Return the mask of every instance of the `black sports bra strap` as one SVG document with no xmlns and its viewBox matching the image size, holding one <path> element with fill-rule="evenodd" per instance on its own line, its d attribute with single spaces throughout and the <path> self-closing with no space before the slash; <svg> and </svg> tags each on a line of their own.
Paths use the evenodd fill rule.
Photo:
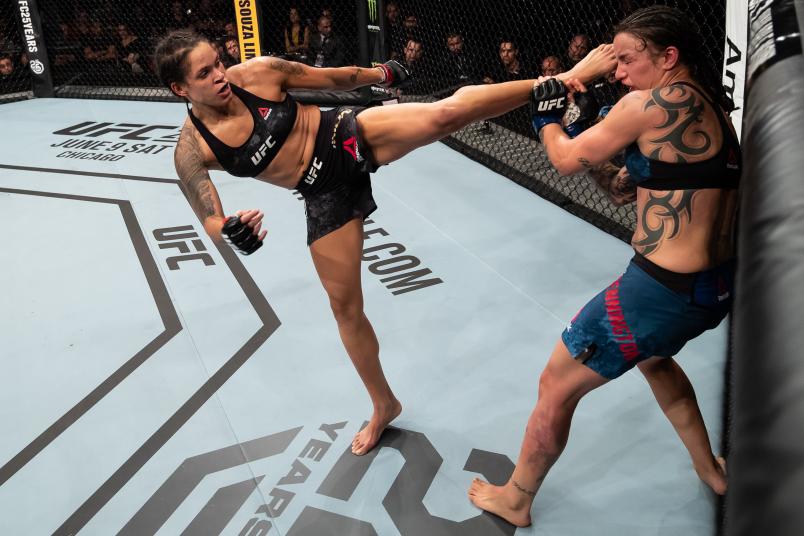
<svg viewBox="0 0 804 536">
<path fill-rule="evenodd" d="M 702 90 L 696 85 L 686 81 L 680 81 L 673 84 L 674 85 L 682 85 L 690 87 L 696 90 L 712 107 L 724 136 L 724 140 L 721 147 L 721 151 L 725 151 L 726 146 L 725 136 L 729 136 L 734 142 L 740 143 L 733 134 L 724 116 L 723 111 L 719 105 L 713 100 Z"/>
</svg>

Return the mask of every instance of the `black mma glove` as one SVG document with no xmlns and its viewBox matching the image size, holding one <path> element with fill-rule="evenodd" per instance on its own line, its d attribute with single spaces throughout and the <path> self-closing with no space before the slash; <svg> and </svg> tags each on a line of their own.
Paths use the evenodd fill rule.
<svg viewBox="0 0 804 536">
<path fill-rule="evenodd" d="M 600 108 L 599 104 L 591 92 L 578 92 L 574 93 L 574 101 L 579 110 L 579 114 L 577 118 L 565 127 L 565 131 L 572 139 L 585 130 L 597 119 Z"/>
<path fill-rule="evenodd" d="M 400 87 L 409 78 L 410 74 L 406 67 L 394 60 L 390 60 L 377 66 L 385 75 L 379 85 L 385 87 Z"/>
<path fill-rule="evenodd" d="M 565 85 L 559 80 L 551 78 L 538 85 L 534 86 L 531 95 L 531 103 L 532 125 L 537 134 L 545 125 L 553 123 L 560 124 L 567 107 L 567 90 Z"/>
<path fill-rule="evenodd" d="M 262 246 L 262 241 L 258 239 L 258 236 L 254 234 L 251 227 L 241 222 L 239 216 L 230 216 L 225 222 L 222 229 L 222 235 L 225 241 L 233 247 L 240 253 L 244 255 L 249 255 L 254 252 Z"/>
</svg>

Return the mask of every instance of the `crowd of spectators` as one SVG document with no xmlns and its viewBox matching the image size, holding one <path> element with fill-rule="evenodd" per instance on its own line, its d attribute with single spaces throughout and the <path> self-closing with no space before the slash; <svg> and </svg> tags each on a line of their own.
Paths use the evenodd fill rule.
<svg viewBox="0 0 804 536">
<path fill-rule="evenodd" d="M 31 89 L 30 72 L 28 66 L 28 56 L 21 51 L 19 36 L 10 11 L 7 15 L 6 10 L 1 10 L 0 17 L 0 95 L 15 93 Z"/>
<path fill-rule="evenodd" d="M 229 67 L 240 63 L 240 46 L 230 0 L 140 0 L 127 6 L 96 0 L 82 0 L 72 3 L 55 0 L 40 0 L 40 9 L 46 29 L 50 58 L 57 84 L 157 86 L 152 58 L 154 41 L 169 30 L 190 27 L 203 34 L 217 46 L 224 64 Z M 411 94 L 444 96 L 462 85 L 500 82 L 533 78 L 542 75 L 555 75 L 570 68 L 591 50 L 593 43 L 589 36 L 580 31 L 563 42 L 556 42 L 550 50 L 539 51 L 522 47 L 514 37 L 499 37 L 495 49 L 477 47 L 459 30 L 450 30 L 451 21 L 430 21 L 398 0 L 387 0 L 385 4 L 386 56 L 404 63 L 412 74 L 412 83 L 401 92 Z M 282 12 L 280 7 L 263 8 L 263 16 L 270 9 L 272 33 L 279 26 L 281 35 L 270 36 L 271 54 L 318 67 L 336 67 L 354 63 L 357 44 L 353 38 L 355 29 L 343 27 L 354 22 L 354 12 L 338 13 L 330 5 L 345 11 L 345 5 L 299 1 Z M 26 57 L 0 41 L 0 84 L 24 79 L 19 73 L 27 73 Z M 530 132 L 526 112 L 518 111 L 498 121 L 524 134 Z M 597 84 L 601 104 L 609 104 L 621 94 L 615 80 Z"/>
</svg>

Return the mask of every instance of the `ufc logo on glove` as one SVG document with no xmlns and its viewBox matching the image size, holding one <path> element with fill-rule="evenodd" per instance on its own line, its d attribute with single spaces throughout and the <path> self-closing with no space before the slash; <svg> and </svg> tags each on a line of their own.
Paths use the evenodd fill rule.
<svg viewBox="0 0 804 536">
<path fill-rule="evenodd" d="M 566 97 L 560 97 L 546 101 L 542 101 L 538 102 L 538 111 L 543 112 L 549 111 L 558 108 L 562 107 L 564 105 L 564 101 Z"/>
</svg>

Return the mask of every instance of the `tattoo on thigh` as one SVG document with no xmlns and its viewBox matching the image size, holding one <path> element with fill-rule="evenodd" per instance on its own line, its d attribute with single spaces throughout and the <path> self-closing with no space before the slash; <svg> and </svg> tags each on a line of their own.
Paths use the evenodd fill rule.
<svg viewBox="0 0 804 536">
<path fill-rule="evenodd" d="M 687 222 L 692 222 L 692 199 L 697 190 L 683 190 L 677 202 L 673 202 L 677 192 L 670 191 L 663 195 L 650 193 L 650 198 L 642 208 L 641 219 L 639 230 L 645 236 L 639 240 L 635 240 L 633 244 L 636 250 L 644 256 L 648 256 L 656 250 L 665 239 L 669 240 L 677 236 L 680 231 L 682 222 L 682 215 L 686 214 Z M 650 226 L 648 219 L 649 214 L 659 220 L 655 228 Z"/>
<path fill-rule="evenodd" d="M 354 84 L 358 83 L 358 78 L 360 74 L 361 70 L 362 69 L 356 68 L 354 72 L 350 77 L 350 82 Z"/>
</svg>

